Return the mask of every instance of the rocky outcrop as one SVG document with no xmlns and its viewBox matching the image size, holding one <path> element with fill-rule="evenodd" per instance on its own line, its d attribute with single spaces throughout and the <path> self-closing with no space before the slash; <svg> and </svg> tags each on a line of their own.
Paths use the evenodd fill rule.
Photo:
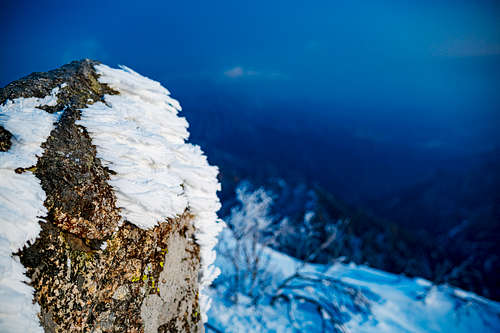
<svg viewBox="0 0 500 333">
<path fill-rule="evenodd" d="M 57 116 L 57 121 L 41 146 L 43 152 L 33 165 L 8 166 L 19 177 L 36 177 L 45 195 L 43 202 L 45 214 L 39 218 L 41 229 L 35 239 L 29 239 L 14 255 L 19 257 L 34 292 L 33 302 L 39 305 L 39 322 L 45 332 L 194 332 L 203 330 L 202 316 L 204 309 L 200 307 L 200 281 L 208 275 L 203 269 L 212 263 L 203 257 L 200 245 L 205 244 L 199 233 L 199 216 L 204 214 L 189 197 L 190 180 L 176 174 L 179 189 L 173 198 L 187 196 L 183 211 L 160 211 L 157 223 L 145 226 L 134 220 L 139 213 L 127 215 L 123 197 L 131 198 L 142 190 L 140 181 L 131 189 L 113 185 L 111 180 L 120 181 L 121 172 L 113 169 L 113 161 L 103 161 L 91 131 L 82 125 L 82 113 L 94 104 L 111 113 L 120 111 L 108 104 L 107 97 L 125 93 L 101 81 L 96 61 L 82 60 L 45 73 L 35 73 L 12 83 L 0 90 L 0 104 L 4 106 L 3 112 L 8 118 L 9 112 L 7 106 L 11 101 L 55 95 L 57 100 L 36 107 Z M 0 155 L 13 153 L 14 146 L 23 144 L 22 136 L 18 136 L 0 119 Z M 199 168 L 202 180 L 215 172 L 207 165 L 190 165 L 185 157 L 181 161 L 192 168 Z M 156 160 L 154 170 L 169 170 L 176 162 L 167 162 L 162 166 Z M 13 314 L 2 316 L 0 309 L 0 327 L 6 327 Z M 138 74 L 129 71 L 133 77 L 118 78 L 123 82 L 138 79 Z M 209 213 L 211 219 L 218 208 L 218 201 Z M 167 198 L 150 196 L 148 200 L 170 200 Z M 0 200 L 8 201 L 8 193 L 3 193 Z M 18 228 L 16 224 L 5 224 L 5 228 Z M 208 191 L 212 200 L 215 192 L 211 187 Z M 147 203 L 137 202 L 139 207 L 147 207 Z M 1 213 L 7 215 L 8 211 L 6 204 Z M 8 229 L 2 237 L 9 239 Z M 122 195 L 117 199 L 117 187 Z M 214 176 L 210 184 L 217 183 Z M 173 133 L 159 134 L 166 136 Z"/>
</svg>

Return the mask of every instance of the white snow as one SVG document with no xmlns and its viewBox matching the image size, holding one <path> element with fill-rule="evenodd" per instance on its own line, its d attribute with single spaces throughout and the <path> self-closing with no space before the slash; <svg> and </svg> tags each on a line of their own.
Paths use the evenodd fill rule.
<svg viewBox="0 0 500 333">
<path fill-rule="evenodd" d="M 361 292 L 369 304 L 369 313 L 365 314 L 347 306 L 340 306 L 341 313 L 347 316 L 347 321 L 342 324 L 345 332 L 414 332 L 418 333 L 431 332 L 500 332 L 500 304 L 465 291 L 445 285 L 434 285 L 430 282 L 421 278 L 411 278 L 401 275 L 396 275 L 361 265 L 336 263 L 331 265 L 307 264 L 267 247 L 263 259 L 267 263 L 270 286 L 275 286 L 299 269 L 303 276 L 320 277 L 324 280 L 313 284 L 299 281 L 291 294 L 289 290 L 280 292 L 319 300 L 327 304 L 346 296 L 334 288 L 341 283 Z M 270 305 L 270 296 L 275 294 L 264 295 L 256 306 L 246 295 L 238 294 L 238 304 L 233 304 L 227 297 L 236 291 L 229 288 L 227 283 L 234 268 L 233 262 L 225 256 L 218 256 L 216 264 L 222 268 L 223 273 L 215 287 L 210 289 L 213 302 L 209 315 L 208 328 L 213 327 L 222 332 L 322 332 L 322 318 L 328 320 L 330 316 L 322 310 L 318 315 L 318 309 L 298 300 L 289 307 L 285 301 Z M 231 251 L 236 241 L 231 230 L 227 229 L 222 232 L 219 247 L 226 251 Z M 269 290 L 269 286 L 261 285 L 260 290 Z M 289 320 L 289 316 L 295 318 L 295 322 Z"/>
<path fill-rule="evenodd" d="M 60 114 L 50 114 L 36 107 L 46 105 L 52 106 L 57 104 L 57 94 L 60 88 L 54 88 L 50 95 L 43 98 L 20 98 L 6 101 L 4 105 L 0 105 L 0 124 L 12 134 L 12 145 L 9 151 L 0 153 L 0 216 L 1 220 L 0 239 L 0 301 L 1 305 L 0 314 L 0 332 L 42 332 L 37 315 L 40 306 L 33 304 L 33 288 L 27 285 L 29 280 L 25 275 L 25 269 L 20 262 L 18 257 L 11 255 L 26 244 L 35 240 L 40 231 L 39 218 L 46 215 L 46 210 L 43 204 L 45 200 L 45 194 L 41 187 L 39 180 L 30 172 L 18 174 L 13 171 L 19 167 L 26 168 L 37 164 L 37 156 L 41 156 L 43 151 L 40 146 L 49 135 Z"/>
<path fill-rule="evenodd" d="M 151 228 L 165 219 L 178 216 L 188 209 L 195 217 L 193 222 L 196 229 L 196 239 L 201 249 L 202 274 L 200 278 L 200 306 L 203 320 L 206 321 L 206 313 L 210 306 L 210 300 L 204 291 L 221 271 L 212 265 L 215 260 L 215 253 L 213 249 L 217 242 L 217 236 L 224 224 L 218 221 L 216 213 L 220 207 L 216 192 L 221 189 L 217 179 L 218 169 L 208 164 L 206 157 L 198 146 L 186 143 L 189 135 L 187 121 L 177 115 L 181 108 L 178 102 L 170 96 L 170 92 L 157 82 L 143 76 L 124 66 L 119 69 L 113 69 L 104 65 L 98 65 L 94 67 L 100 75 L 99 81 L 118 91 L 120 95 L 105 95 L 105 103 L 98 102 L 83 110 L 81 120 L 77 123 L 87 128 L 97 149 L 97 156 L 117 174 L 111 176 L 110 185 L 114 188 L 123 219 L 143 228 Z"/>
</svg>

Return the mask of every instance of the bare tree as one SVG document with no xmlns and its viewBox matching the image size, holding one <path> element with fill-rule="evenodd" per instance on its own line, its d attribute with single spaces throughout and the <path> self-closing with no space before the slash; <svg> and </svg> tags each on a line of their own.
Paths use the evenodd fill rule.
<svg viewBox="0 0 500 333">
<path fill-rule="evenodd" d="M 231 261 L 233 265 L 234 271 L 230 278 L 231 288 L 233 292 L 231 297 L 234 302 L 238 302 L 238 293 L 242 293 L 249 296 L 253 299 L 255 305 L 262 296 L 262 287 L 266 285 L 265 281 L 268 280 L 270 275 L 266 269 L 268 259 L 263 254 L 265 247 L 276 241 L 280 231 L 275 232 L 271 232 L 271 226 L 274 221 L 270 214 L 270 210 L 272 202 L 272 198 L 266 191 L 261 188 L 253 192 L 248 190 L 247 186 L 244 184 L 237 189 L 237 198 L 241 205 L 232 209 L 231 214 L 227 221 L 231 228 L 232 232 L 232 237 L 226 237 L 225 241 L 220 243 L 226 245 L 220 247 L 219 252 Z"/>
<path fill-rule="evenodd" d="M 223 239 L 219 244 L 219 253 L 231 262 L 233 272 L 227 272 L 226 279 L 228 286 L 229 299 L 237 304 L 239 293 L 250 298 L 252 305 L 256 306 L 263 299 L 271 305 L 280 300 L 287 303 L 289 320 L 296 327 L 300 325 L 294 315 L 294 308 L 301 302 L 307 302 L 315 306 L 322 320 L 323 331 L 345 331 L 342 325 L 343 320 L 341 307 L 351 304 L 348 299 L 353 299 L 366 311 L 367 305 L 360 291 L 341 282 L 319 274 L 314 276 L 302 272 L 307 262 L 312 262 L 322 253 L 338 244 L 339 248 L 343 243 L 344 229 L 348 222 L 343 220 L 336 221 L 326 228 L 328 234 L 318 236 L 312 222 L 315 213 L 306 210 L 300 230 L 285 217 L 278 224 L 270 213 L 273 200 L 271 195 L 261 188 L 251 191 L 247 186 L 243 185 L 237 188 L 237 198 L 241 205 L 232 209 L 230 216 L 225 220 L 231 228 L 223 233 Z M 286 241 L 294 241 L 296 245 L 304 248 L 303 261 L 299 262 L 290 276 L 280 276 L 274 273 L 269 266 L 270 257 L 266 255 L 266 247 Z M 330 299 L 328 293 L 337 293 L 348 296 Z M 315 288 L 320 288 L 324 294 L 312 292 Z M 330 289 L 323 289 L 327 285 L 331 285 Z M 324 239 L 319 244 L 317 239 Z"/>
</svg>

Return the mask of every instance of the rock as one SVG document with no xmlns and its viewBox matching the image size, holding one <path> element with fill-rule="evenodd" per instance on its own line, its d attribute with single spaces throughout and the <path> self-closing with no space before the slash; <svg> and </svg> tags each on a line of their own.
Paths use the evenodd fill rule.
<svg viewBox="0 0 500 333">
<path fill-rule="evenodd" d="M 142 229 L 122 219 L 114 190 L 108 183 L 114 171 L 100 160 L 87 129 L 77 123 L 85 107 L 104 100 L 104 95 L 120 94 L 98 80 L 98 75 L 94 67 L 98 62 L 83 59 L 46 73 L 35 73 L 12 83 L 0 90 L 0 104 L 21 97 L 45 97 L 58 86 L 57 104 L 38 107 L 49 113 L 61 112 L 61 116 L 46 141 L 42 144 L 43 152 L 34 166 L 19 165 L 16 172 L 22 175 L 30 172 L 38 178 L 46 195 L 44 203 L 48 213 L 40 224 L 41 230 L 36 240 L 17 252 L 34 289 L 34 300 L 40 307 L 40 324 L 46 332 L 192 332 L 203 331 L 199 302 L 200 246 L 195 242 L 193 216 L 188 207 L 183 214 L 160 221 L 154 228 Z M 0 152 L 9 151 L 13 134 L 0 125 Z"/>
<path fill-rule="evenodd" d="M 9 150 L 11 145 L 11 140 L 12 134 L 8 131 L 2 126 L 0 126 L 0 151 L 5 152 Z"/>
<path fill-rule="evenodd" d="M 127 285 L 123 285 L 119 287 L 118 287 L 113 294 L 112 298 L 115 300 L 119 301 L 123 301 L 124 300 L 128 297 L 129 293 L 129 289 Z"/>
</svg>

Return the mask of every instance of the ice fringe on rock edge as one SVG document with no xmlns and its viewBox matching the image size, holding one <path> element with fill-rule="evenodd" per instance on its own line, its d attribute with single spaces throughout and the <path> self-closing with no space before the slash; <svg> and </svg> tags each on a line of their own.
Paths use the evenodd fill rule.
<svg viewBox="0 0 500 333">
<path fill-rule="evenodd" d="M 117 201 L 124 219 L 142 228 L 152 228 L 160 221 L 182 214 L 187 207 L 194 216 L 194 225 L 196 229 L 196 239 L 201 248 L 200 307 L 203 322 L 210 305 L 210 300 L 204 291 L 220 272 L 218 268 L 214 267 L 216 238 L 224 224 L 218 221 L 216 213 L 221 207 L 216 193 L 221 189 L 217 179 L 218 169 L 209 165 L 206 158 L 200 148 L 185 142 L 189 137 L 187 120 L 177 115 L 181 108 L 178 102 L 170 97 L 170 92 L 157 82 L 144 77 L 124 66 L 119 69 L 113 69 L 105 65 L 98 65 L 94 67 L 100 76 L 99 81 L 118 91 L 120 95 L 105 95 L 105 103 L 98 102 L 83 110 L 81 120 L 77 123 L 87 128 L 97 149 L 97 155 L 105 165 L 109 166 L 117 174 L 111 176 L 110 184 L 115 190 Z"/>
<path fill-rule="evenodd" d="M 1 219 L 0 244 L 0 332 L 42 332 L 37 315 L 39 311 L 39 304 L 33 304 L 33 288 L 25 284 L 30 281 L 25 275 L 25 269 L 20 262 L 18 257 L 11 255 L 25 245 L 29 241 L 34 241 L 40 232 L 38 217 L 45 216 L 47 212 L 43 204 L 45 200 L 45 193 L 41 187 L 40 181 L 30 172 L 18 174 L 13 171 L 19 167 L 29 167 L 37 163 L 37 155 L 41 157 L 42 151 L 41 145 L 49 135 L 60 114 L 50 114 L 36 107 L 43 105 L 56 106 L 59 88 L 54 88 L 50 95 L 43 98 L 20 98 L 8 101 L 0 107 L 0 124 L 6 129 L 13 134 L 12 146 L 8 152 L 0 152 L 0 215 Z"/>
</svg>

